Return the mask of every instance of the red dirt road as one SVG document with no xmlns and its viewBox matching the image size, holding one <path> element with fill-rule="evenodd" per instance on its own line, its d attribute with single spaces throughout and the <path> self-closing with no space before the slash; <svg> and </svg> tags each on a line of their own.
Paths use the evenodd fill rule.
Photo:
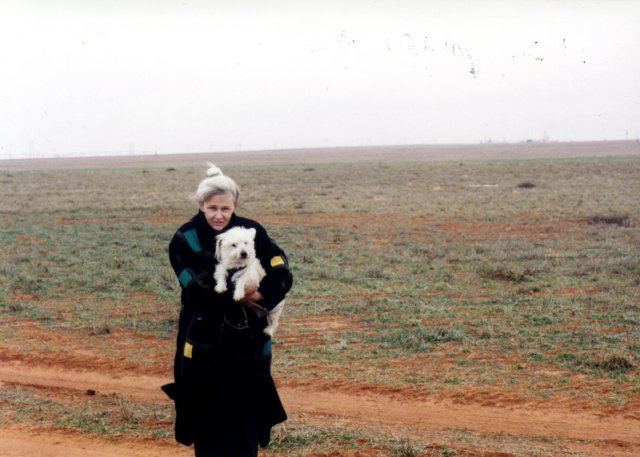
<svg viewBox="0 0 640 457">
<path fill-rule="evenodd" d="M 423 431 L 462 429 L 482 434 L 505 434 L 532 437 L 539 439 L 562 439 L 568 448 L 594 456 L 640 456 L 640 425 L 637 417 L 602 416 L 585 412 L 568 412 L 521 407 L 503 408 L 420 400 L 404 401 L 378 394 L 357 394 L 283 386 L 279 389 L 286 407 L 308 423 L 333 424 L 337 423 L 368 427 L 374 426 L 382 432 L 408 435 L 414 440 L 427 444 Z M 86 457 L 191 455 L 191 450 L 165 441 L 151 442 L 114 442 L 101 438 L 91 439 L 81 435 L 14 427 L 0 429 L 0 457 L 38 456 L 43 457 Z M 0 369 L 0 382 L 41 388 L 90 389 L 100 393 L 158 401 L 165 399 L 159 388 L 168 379 L 154 376 L 112 376 L 103 372 L 76 371 L 55 367 L 30 366 L 20 361 L 5 361 Z"/>
</svg>

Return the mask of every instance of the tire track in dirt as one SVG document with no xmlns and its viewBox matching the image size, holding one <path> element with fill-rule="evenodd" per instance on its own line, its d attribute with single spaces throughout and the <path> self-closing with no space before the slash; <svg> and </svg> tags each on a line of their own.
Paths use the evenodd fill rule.
<svg viewBox="0 0 640 457">
<path fill-rule="evenodd" d="M 589 447 L 589 455 L 614 456 L 640 455 L 640 421 L 632 418 L 542 409 L 516 408 L 504 408 L 459 404 L 427 400 L 399 400 L 372 393 L 354 395 L 344 392 L 285 386 L 279 388 L 285 407 L 304 420 L 315 423 L 347 423 L 357 426 L 374 426 L 392 433 L 408 434 L 419 442 L 423 430 L 467 430 L 484 434 L 507 434 L 546 439 L 563 439 L 569 447 L 573 442 L 577 448 Z M 147 375 L 135 376 L 130 375 L 110 376 L 99 372 L 64 370 L 53 367 L 36 367 L 17 362 L 9 362 L 0 367 L 0 385 L 6 383 L 45 388 L 63 388 L 83 392 L 90 389 L 102 393 L 153 401 L 169 401 L 160 390 L 161 385 L 168 382 L 168 378 Z M 60 443 L 53 434 L 54 438 L 39 436 L 43 451 L 36 453 L 43 457 L 63 455 L 70 457 L 77 455 L 101 457 L 122 454 L 122 448 L 114 445 L 114 454 L 98 443 L 90 453 L 87 447 L 81 448 L 82 454 L 74 454 L 73 449 L 60 453 Z M 34 437 L 18 438 L 15 433 L 6 436 L 5 430 L 0 429 L 0 457 L 35 454 L 3 453 L 5 449 L 18 449 L 23 441 L 25 446 L 34 441 Z M 134 449 L 127 455 L 138 456 L 152 455 Z M 165 455 L 155 447 L 148 448 L 155 455 Z M 172 447 L 169 451 L 175 455 L 176 448 Z"/>
</svg>

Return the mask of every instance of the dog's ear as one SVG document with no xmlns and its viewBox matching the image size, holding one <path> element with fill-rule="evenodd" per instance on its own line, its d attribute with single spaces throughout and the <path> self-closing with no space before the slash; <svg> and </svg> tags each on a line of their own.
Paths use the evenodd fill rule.
<svg viewBox="0 0 640 457">
<path fill-rule="evenodd" d="M 248 231 L 251 235 L 252 238 L 255 239 L 256 231 L 256 229 L 254 228 L 249 228 Z"/>
<path fill-rule="evenodd" d="M 221 237 L 217 237 L 216 240 L 216 247 L 215 256 L 218 261 L 221 260 L 222 254 L 222 239 Z"/>
</svg>

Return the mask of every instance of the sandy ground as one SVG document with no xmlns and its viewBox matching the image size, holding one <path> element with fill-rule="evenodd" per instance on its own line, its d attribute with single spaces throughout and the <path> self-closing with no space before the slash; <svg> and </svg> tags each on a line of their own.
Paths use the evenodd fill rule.
<svg viewBox="0 0 640 457">
<path fill-rule="evenodd" d="M 610 142 L 539 143 L 467 145 L 417 146 L 397 146 L 299 149 L 264 151 L 155 155 L 70 158 L 38 159 L 22 159 L 0 160 L 0 170 L 59 169 L 116 167 L 161 167 L 199 165 L 211 160 L 219 165 L 240 164 L 331 163 L 452 160 L 457 161 L 479 160 L 544 159 L 583 157 L 615 157 L 640 156 L 640 141 L 617 141 Z"/>
</svg>

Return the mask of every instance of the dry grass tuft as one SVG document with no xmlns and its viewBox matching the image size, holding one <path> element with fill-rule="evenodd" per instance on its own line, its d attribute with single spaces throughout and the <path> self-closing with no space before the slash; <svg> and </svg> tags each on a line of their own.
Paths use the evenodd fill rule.
<svg viewBox="0 0 640 457">
<path fill-rule="evenodd" d="M 596 215 L 588 218 L 588 223 L 591 225 L 617 225 L 623 227 L 631 227 L 631 219 L 629 215 L 625 214 L 623 215 Z"/>
<path fill-rule="evenodd" d="M 486 266 L 479 269 L 478 272 L 479 276 L 486 279 L 516 283 L 520 283 L 528 281 L 533 277 L 534 273 L 531 269 L 525 269 L 522 271 L 517 271 L 504 267 L 496 267 Z"/>
<path fill-rule="evenodd" d="M 633 368 L 633 365 L 626 357 L 618 355 L 613 355 L 592 361 L 587 364 L 591 368 L 603 370 L 609 372 L 625 372 Z"/>
</svg>

